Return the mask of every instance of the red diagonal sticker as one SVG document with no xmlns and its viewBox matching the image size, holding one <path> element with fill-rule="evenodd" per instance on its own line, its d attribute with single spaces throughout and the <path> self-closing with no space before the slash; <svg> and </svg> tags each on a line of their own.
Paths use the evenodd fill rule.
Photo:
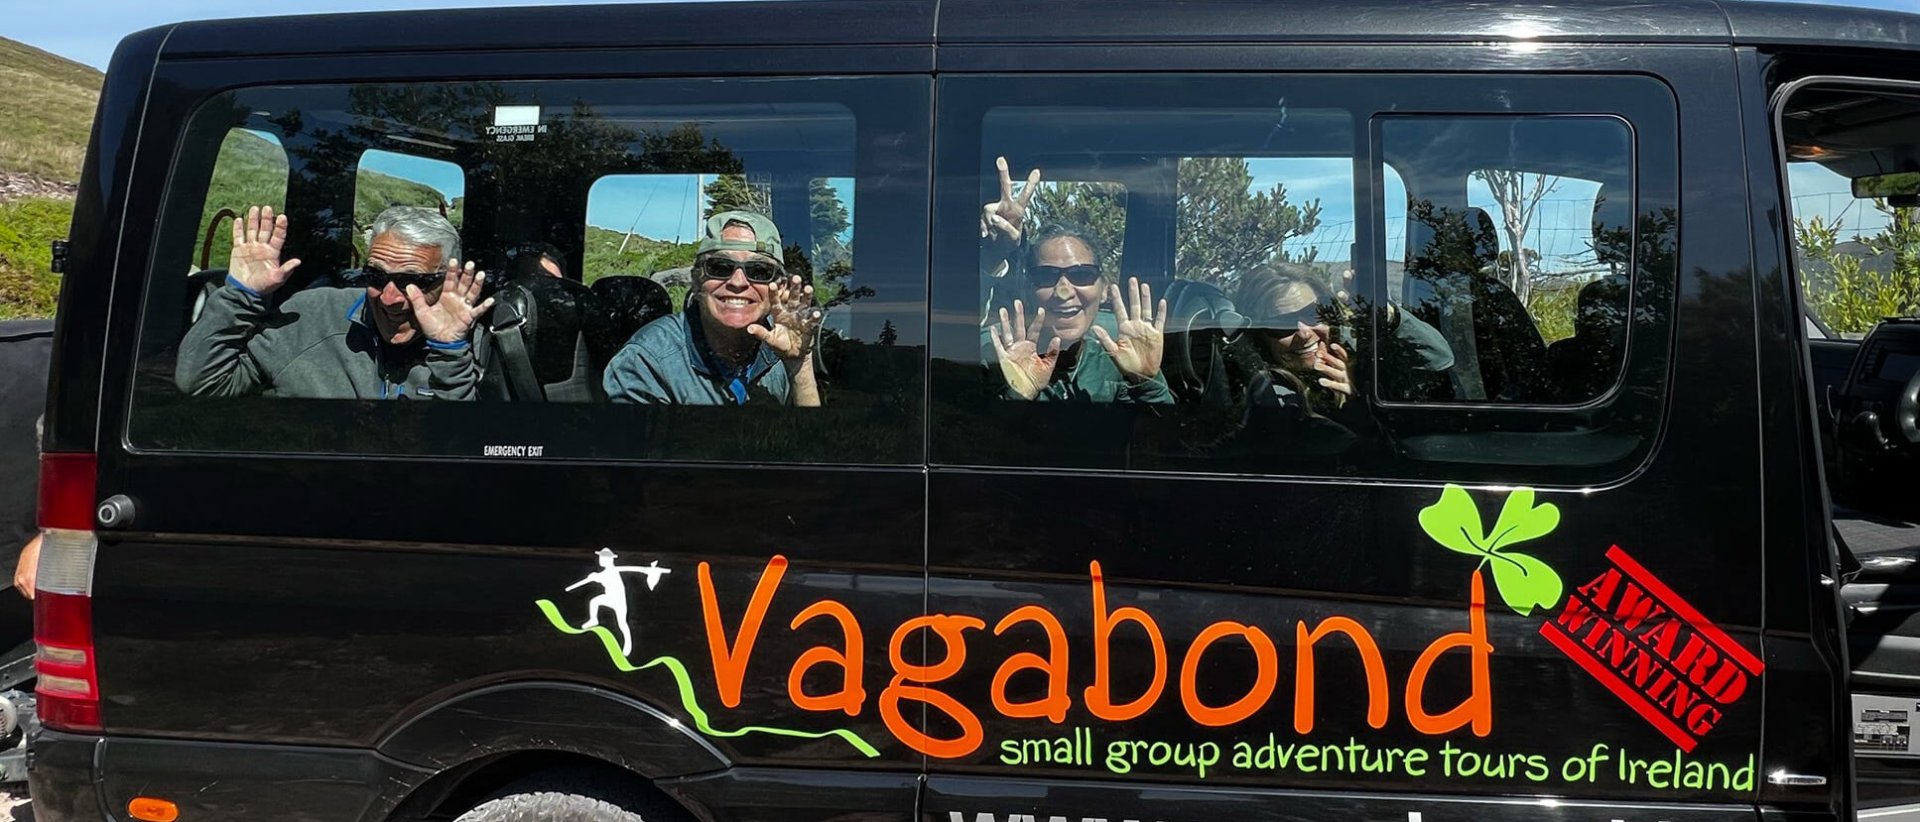
<svg viewBox="0 0 1920 822">
<path fill-rule="evenodd" d="M 1761 661 L 1616 545 L 1606 555 L 1613 566 L 1590 582 L 1570 592 L 1563 612 L 1540 628 L 1541 634 L 1674 742 L 1681 750 L 1689 752 L 1721 719 L 1725 710 L 1742 698 L 1765 668 Z"/>
</svg>

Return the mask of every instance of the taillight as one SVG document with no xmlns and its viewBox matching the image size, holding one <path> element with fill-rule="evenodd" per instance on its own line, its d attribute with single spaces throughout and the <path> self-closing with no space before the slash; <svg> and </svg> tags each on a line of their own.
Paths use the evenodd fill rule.
<svg viewBox="0 0 1920 822">
<path fill-rule="evenodd" d="M 49 453 L 41 457 L 39 512 L 42 541 L 35 579 L 35 624 L 38 715 L 42 724 L 62 731 L 100 731 L 100 692 L 95 664 L 91 609 L 92 575 L 97 545 L 93 529 L 96 460 L 93 454 Z"/>
</svg>

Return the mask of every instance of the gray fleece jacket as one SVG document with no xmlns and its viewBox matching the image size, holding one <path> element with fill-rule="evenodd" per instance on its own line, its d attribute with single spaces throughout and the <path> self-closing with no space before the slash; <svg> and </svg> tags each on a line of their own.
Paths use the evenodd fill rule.
<svg viewBox="0 0 1920 822">
<path fill-rule="evenodd" d="M 344 399 L 473 399 L 480 376 L 469 342 L 445 344 L 431 341 L 400 346 L 388 345 L 375 330 L 367 313 L 364 288 L 314 288 L 295 293 L 274 309 L 269 298 L 229 281 L 208 297 L 203 312 L 182 340 L 174 378 L 181 391 L 204 396 L 233 396 L 259 392 L 269 396 Z"/>
</svg>

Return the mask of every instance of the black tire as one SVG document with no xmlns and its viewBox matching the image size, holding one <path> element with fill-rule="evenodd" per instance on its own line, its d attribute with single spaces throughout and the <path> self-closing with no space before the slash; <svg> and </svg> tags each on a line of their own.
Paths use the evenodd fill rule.
<svg viewBox="0 0 1920 822">
<path fill-rule="evenodd" d="M 506 794 L 490 799 L 457 818 L 456 822 L 646 822 L 640 814 L 607 801 L 581 794 L 556 791 L 527 791 Z"/>
</svg>

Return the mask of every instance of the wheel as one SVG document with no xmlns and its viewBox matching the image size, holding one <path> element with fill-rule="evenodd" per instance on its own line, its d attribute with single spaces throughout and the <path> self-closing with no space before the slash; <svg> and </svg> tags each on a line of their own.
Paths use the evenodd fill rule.
<svg viewBox="0 0 1920 822">
<path fill-rule="evenodd" d="M 505 785 L 474 808 L 456 818 L 456 822 L 680 822 L 684 816 L 664 798 L 653 794 L 636 781 L 599 772 L 558 770 L 533 774 Z"/>
<path fill-rule="evenodd" d="M 513 792 L 488 800 L 457 818 L 456 822 L 645 822 L 641 815 L 609 802 L 580 794 L 551 791 Z"/>
</svg>

